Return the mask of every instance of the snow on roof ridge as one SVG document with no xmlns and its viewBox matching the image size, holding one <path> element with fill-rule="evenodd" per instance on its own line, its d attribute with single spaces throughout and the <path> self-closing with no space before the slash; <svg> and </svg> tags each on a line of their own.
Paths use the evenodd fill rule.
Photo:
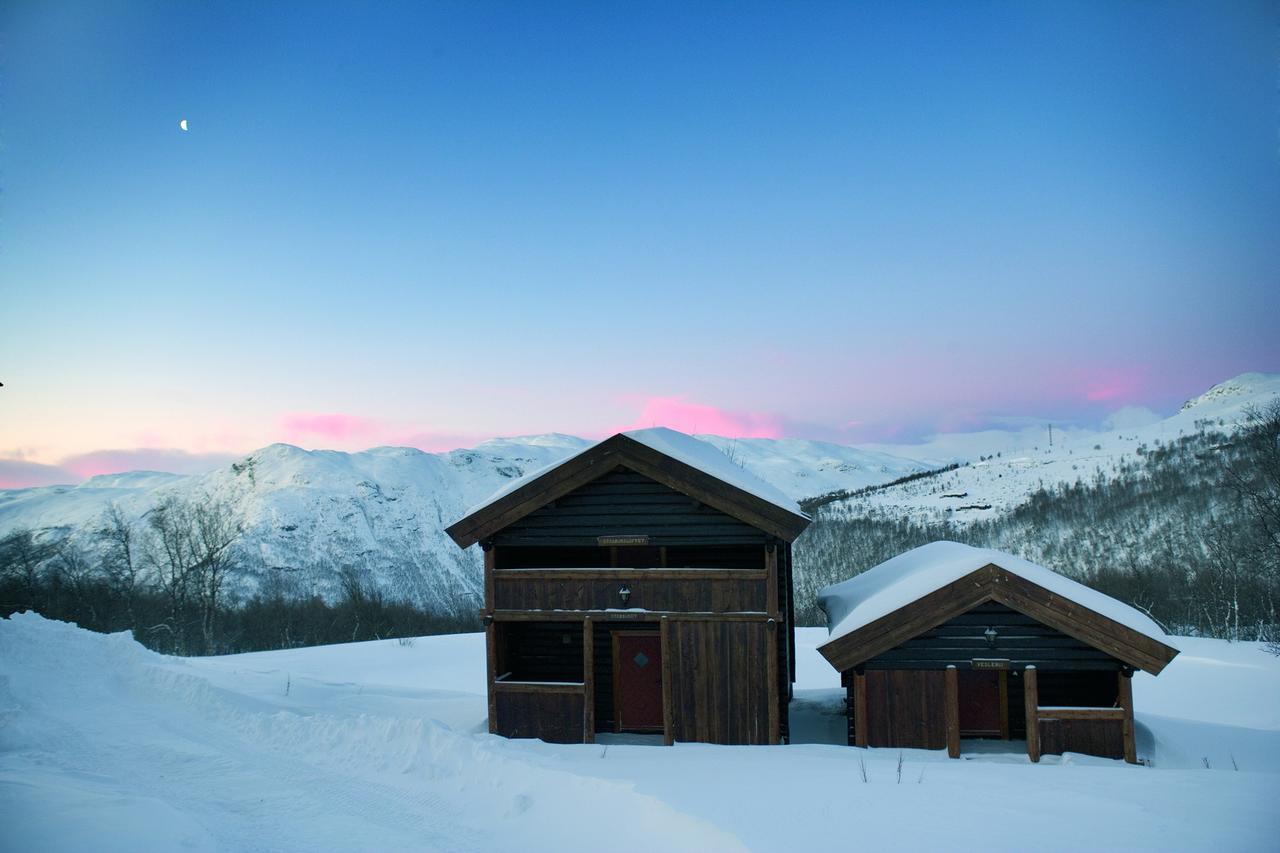
<svg viewBox="0 0 1280 853">
<path fill-rule="evenodd" d="M 907 551 L 847 580 L 826 587 L 818 593 L 819 604 L 828 616 L 829 641 L 846 635 L 989 564 L 993 564 L 1159 642 L 1170 645 L 1167 635 L 1152 619 L 1131 606 L 1045 567 L 1008 553 L 946 540 L 939 540 Z"/>
<path fill-rule="evenodd" d="M 804 515 L 798 504 L 775 487 L 736 464 L 714 445 L 664 426 L 620 433 L 654 450 L 677 460 L 796 515 Z M 483 501 L 469 508 L 464 517 L 470 516 L 536 479 L 582 455 L 615 436 L 597 441 L 564 458 L 524 474 L 501 487 Z"/>
</svg>

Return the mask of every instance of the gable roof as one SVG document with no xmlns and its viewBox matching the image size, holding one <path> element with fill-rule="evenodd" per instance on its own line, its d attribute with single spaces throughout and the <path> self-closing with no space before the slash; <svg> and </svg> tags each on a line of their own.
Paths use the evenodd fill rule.
<svg viewBox="0 0 1280 853">
<path fill-rule="evenodd" d="M 837 670 L 845 671 L 987 601 L 995 601 L 1033 617 L 1066 634 L 1102 650 L 1128 665 L 1156 674 L 1178 653 L 1156 622 L 1130 606 L 1053 571 L 1007 553 L 942 540 L 908 551 L 852 578 L 819 591 L 818 599 L 827 615 L 830 639 L 818 649 Z"/>
<path fill-rule="evenodd" d="M 796 503 L 776 488 L 739 467 L 712 445 L 665 427 L 616 434 L 568 458 L 528 474 L 506 485 L 445 530 L 460 547 L 466 547 L 491 535 L 558 498 L 622 465 L 783 540 L 793 541 L 811 522 Z"/>
</svg>

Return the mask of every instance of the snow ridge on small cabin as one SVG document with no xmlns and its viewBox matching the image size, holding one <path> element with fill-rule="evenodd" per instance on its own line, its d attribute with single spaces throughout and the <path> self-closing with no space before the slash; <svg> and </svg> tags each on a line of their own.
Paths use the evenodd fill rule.
<svg viewBox="0 0 1280 853">
<path fill-rule="evenodd" d="M 735 463 L 719 449 L 707 442 L 665 427 L 627 431 L 622 434 L 650 448 L 795 515 L 803 515 L 799 505 L 776 487 L 757 477 Z M 503 497 L 586 453 L 599 444 L 597 442 L 570 456 L 531 472 L 506 484 L 482 502 L 468 509 L 465 515 L 471 516 L 496 502 Z"/>
<path fill-rule="evenodd" d="M 977 548 L 953 541 L 938 541 L 912 549 L 847 580 L 824 588 L 818 593 L 819 604 L 827 615 L 830 641 L 844 636 L 988 565 L 992 564 L 1165 645 L 1170 645 L 1168 636 L 1152 619 L 1130 606 L 1049 569 L 1001 551 Z"/>
</svg>

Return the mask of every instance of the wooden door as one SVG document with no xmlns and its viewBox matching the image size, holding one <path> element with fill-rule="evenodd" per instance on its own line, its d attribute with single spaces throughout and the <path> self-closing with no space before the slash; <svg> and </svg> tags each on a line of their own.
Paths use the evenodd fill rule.
<svg viewBox="0 0 1280 853">
<path fill-rule="evenodd" d="M 613 634 L 615 717 L 617 731 L 662 731 L 664 727 L 663 707 L 662 650 L 660 634 L 653 632 L 619 632 Z"/>
<path fill-rule="evenodd" d="M 960 733 L 962 737 L 1006 737 L 1006 712 L 1002 706 L 1005 694 L 1003 687 L 1004 672 L 981 670 L 958 670 L 958 704 Z"/>
</svg>

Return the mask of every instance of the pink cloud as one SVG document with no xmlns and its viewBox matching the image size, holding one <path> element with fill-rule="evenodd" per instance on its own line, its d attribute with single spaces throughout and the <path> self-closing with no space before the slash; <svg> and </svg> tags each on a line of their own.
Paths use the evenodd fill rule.
<svg viewBox="0 0 1280 853">
<path fill-rule="evenodd" d="M 280 420 L 280 426 L 289 442 L 300 441 L 312 436 L 319 436 L 326 439 L 339 440 L 371 436 L 379 430 L 379 423 L 368 418 L 347 414 L 291 413 L 283 416 Z"/>
<path fill-rule="evenodd" d="M 138 448 L 134 449 L 106 449 L 67 457 L 60 462 L 60 468 L 73 474 L 81 480 L 98 475 L 140 470 L 161 471 L 182 474 L 202 473 L 215 469 L 236 459 L 239 455 L 225 452 L 194 453 L 174 448 Z"/>
<path fill-rule="evenodd" d="M 433 453 L 444 452 L 460 448 L 471 447 L 493 436 L 488 435 L 444 432 L 417 432 L 392 439 L 385 443 L 395 446 L 410 447 Z"/>
<path fill-rule="evenodd" d="M 682 396 L 644 398 L 639 414 L 630 425 L 619 427 L 615 431 L 663 426 L 689 433 L 707 433 L 730 437 L 757 438 L 780 438 L 783 434 L 783 419 L 775 413 L 734 411 L 691 402 Z"/>
<path fill-rule="evenodd" d="M 0 489 L 12 489 L 42 486 L 74 484 L 82 479 L 64 468 L 25 460 L 18 458 L 0 458 Z"/>
</svg>

